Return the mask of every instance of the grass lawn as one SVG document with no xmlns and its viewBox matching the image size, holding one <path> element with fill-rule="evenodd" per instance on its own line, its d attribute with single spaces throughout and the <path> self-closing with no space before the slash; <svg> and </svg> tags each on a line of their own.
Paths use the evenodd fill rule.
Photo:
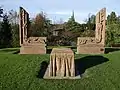
<svg viewBox="0 0 120 90">
<path fill-rule="evenodd" d="M 49 60 L 49 54 L 43 55 L 23 55 L 15 54 L 18 49 L 16 48 L 14 49 L 1 49 L 0 52 L 0 90 L 120 90 L 120 51 L 116 51 L 101 55 L 75 55 L 75 62 L 77 67 L 77 71 L 78 69 L 82 75 L 82 78 L 78 80 L 45 80 L 41 78 L 38 77 L 40 71 L 41 63 L 45 61 L 48 62 Z"/>
</svg>

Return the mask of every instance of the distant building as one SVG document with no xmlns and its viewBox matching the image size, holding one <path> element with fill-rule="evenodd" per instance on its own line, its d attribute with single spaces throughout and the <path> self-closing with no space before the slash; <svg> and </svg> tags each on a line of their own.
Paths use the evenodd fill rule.
<svg viewBox="0 0 120 90">
<path fill-rule="evenodd" d="M 53 36 L 59 36 L 64 30 L 64 24 L 53 24 L 52 30 L 53 32 Z"/>
</svg>

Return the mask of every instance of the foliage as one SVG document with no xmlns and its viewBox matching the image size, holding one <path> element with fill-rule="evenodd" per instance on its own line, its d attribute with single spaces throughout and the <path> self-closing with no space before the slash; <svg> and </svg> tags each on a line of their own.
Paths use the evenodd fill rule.
<svg viewBox="0 0 120 90">
<path fill-rule="evenodd" d="M 8 20 L 8 16 L 5 14 L 3 17 L 3 21 L 1 25 L 0 38 L 0 44 L 1 46 L 0 47 L 3 48 L 7 47 L 11 47 L 12 34 L 11 31 L 11 25 L 10 25 Z"/>
<path fill-rule="evenodd" d="M 81 25 L 77 22 L 75 21 L 74 12 L 72 16 L 70 17 L 72 18 L 69 18 L 68 22 L 65 23 L 65 27 L 66 31 L 70 31 L 74 33 L 77 32 L 81 32 Z"/>
<path fill-rule="evenodd" d="M 19 24 L 19 16 L 17 12 L 18 11 L 10 10 L 9 13 L 8 18 L 10 23 L 13 24 Z"/>
<path fill-rule="evenodd" d="M 0 6 L 0 16 L 1 18 L 3 14 L 3 10 Z"/>
<path fill-rule="evenodd" d="M 13 48 L 18 47 L 19 47 L 19 27 L 18 18 L 19 20 L 18 13 L 16 11 L 12 10 L 10 10 L 9 13 L 8 18 L 11 25 L 12 31 L 11 30 L 12 34 L 12 42 L 11 43 L 12 47 L 15 47 Z"/>
<path fill-rule="evenodd" d="M 31 34 L 30 36 L 37 36 L 35 37 L 44 36 L 48 36 L 48 28 L 50 28 L 50 20 L 46 18 L 46 17 L 45 13 L 41 12 L 42 13 L 37 14 L 35 18 L 32 20 L 31 24 L 30 33 L 31 31 L 30 35 Z"/>
<path fill-rule="evenodd" d="M 89 16 L 87 21 L 87 28 L 88 30 L 95 30 L 95 18 L 97 17 L 95 15 L 92 15 L 90 17 Z M 90 15 L 90 14 L 89 14 Z"/>
<path fill-rule="evenodd" d="M 81 37 L 95 37 L 95 31 L 93 30 L 85 30 L 81 35 Z"/>
<path fill-rule="evenodd" d="M 119 16 L 117 17 L 115 12 L 111 12 L 110 16 L 109 14 L 107 18 L 107 23 L 106 36 L 106 45 L 109 46 L 113 46 L 111 45 L 120 43 L 120 20 Z"/>
<path fill-rule="evenodd" d="M 65 32 L 62 33 L 64 34 L 62 34 L 64 38 L 65 41 L 68 42 L 74 42 L 72 43 L 76 42 L 78 35 L 79 37 L 82 32 L 82 27 L 80 23 L 79 25 L 79 23 L 75 21 L 74 12 L 72 16 L 70 17 L 72 18 L 69 18 L 68 22 L 65 23 Z"/>
<path fill-rule="evenodd" d="M 19 47 L 20 43 L 19 45 L 19 25 L 17 24 L 15 24 L 11 26 L 12 28 L 12 43 L 11 41 L 12 47 L 16 48 L 14 47 Z"/>
<path fill-rule="evenodd" d="M 107 20 L 107 23 L 108 25 L 112 24 L 116 24 L 117 22 L 117 17 L 115 12 L 111 12 L 109 16 L 108 14 Z"/>
</svg>

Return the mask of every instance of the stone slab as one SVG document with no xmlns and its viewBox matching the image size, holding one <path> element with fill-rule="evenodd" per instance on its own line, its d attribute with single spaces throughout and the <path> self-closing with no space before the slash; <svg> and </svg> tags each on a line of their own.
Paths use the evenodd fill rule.
<svg viewBox="0 0 120 90">
<path fill-rule="evenodd" d="M 105 52 L 105 48 L 103 47 L 91 47 L 83 46 L 85 47 L 79 46 L 77 48 L 77 54 L 104 54 Z"/>
<path fill-rule="evenodd" d="M 20 50 L 20 54 L 46 54 L 46 50 L 45 46 L 35 45 L 31 45 L 27 46 L 21 46 Z"/>
</svg>

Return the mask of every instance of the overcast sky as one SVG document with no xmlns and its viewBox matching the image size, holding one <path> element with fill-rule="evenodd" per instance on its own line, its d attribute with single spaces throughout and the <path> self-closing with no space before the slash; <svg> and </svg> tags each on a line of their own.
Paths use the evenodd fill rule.
<svg viewBox="0 0 120 90">
<path fill-rule="evenodd" d="M 19 7 L 21 6 L 23 7 L 29 12 L 30 16 L 31 17 L 35 16 L 35 14 L 40 12 L 43 11 L 47 13 L 47 17 L 54 21 L 60 20 L 62 17 L 63 21 L 69 20 L 68 19 L 71 15 L 73 10 L 74 10 L 76 21 L 81 22 L 82 22 L 87 18 L 89 13 L 94 14 L 96 14 L 101 8 L 106 7 L 107 9 L 107 13 L 111 13 L 109 12 L 114 11 L 119 15 L 120 15 L 120 0 L 0 0 L 0 4 L 5 10 L 6 11 L 13 9 L 14 10 L 19 11 Z"/>
</svg>

